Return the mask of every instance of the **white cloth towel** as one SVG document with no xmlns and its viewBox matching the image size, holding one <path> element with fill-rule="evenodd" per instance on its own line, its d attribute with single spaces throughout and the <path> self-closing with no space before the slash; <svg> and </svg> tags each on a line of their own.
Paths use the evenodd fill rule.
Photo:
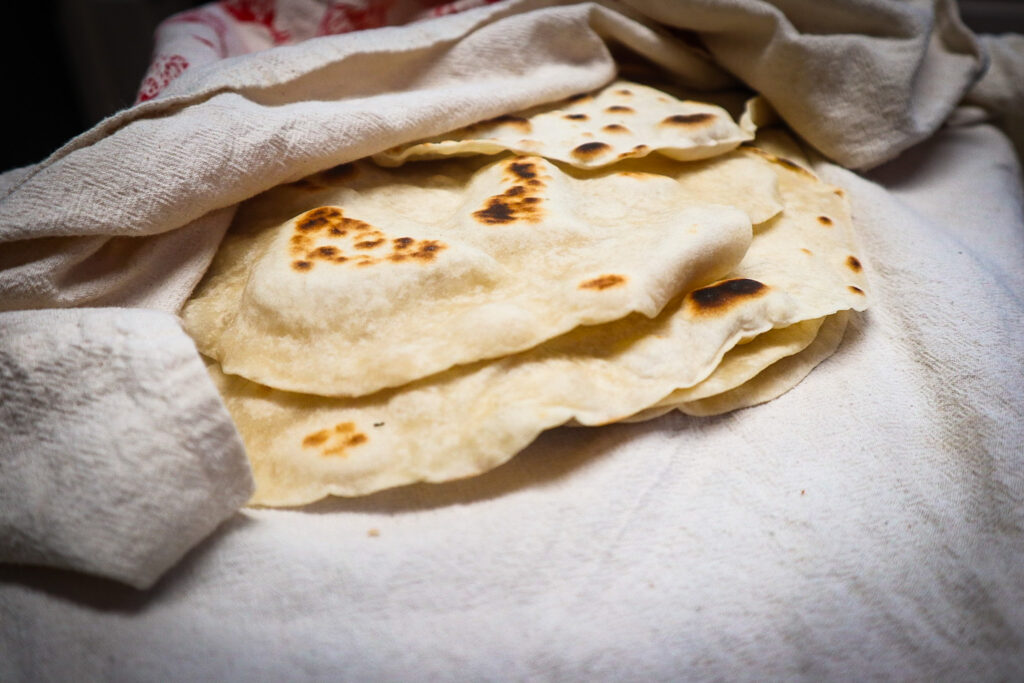
<svg viewBox="0 0 1024 683">
<path fill-rule="evenodd" d="M 0 310 L 118 306 L 136 307 L 117 316 L 146 316 L 141 307 L 175 313 L 204 271 L 239 202 L 265 189 L 402 142 L 603 85 L 616 74 L 608 44 L 621 44 L 659 64 L 682 83 L 701 88 L 743 82 L 763 92 L 795 129 L 830 157 L 853 167 L 877 164 L 932 134 L 981 72 L 986 62 L 976 41 L 957 20 L 952 0 L 918 0 L 897 4 L 880 1 L 750 0 L 562 4 L 543 0 L 512 0 L 432 21 L 323 38 L 225 60 L 183 73 L 158 97 L 111 117 L 35 166 L 0 176 Z M 49 541 L 35 545 L 35 561 L 80 568 L 145 584 L 152 573 L 130 577 L 104 553 L 88 561 L 62 546 L 61 517 L 52 516 L 53 533 L 29 536 Z M 85 479 L 95 472 L 92 452 L 69 437 L 66 452 L 46 451 L 44 440 L 9 442 L 4 458 L 41 468 L 53 457 Z M 96 425 L 125 423 L 136 417 L 117 402 L 82 400 L 72 406 Z M 66 318 L 53 310 L 33 314 L 42 347 L 63 348 L 55 331 Z M 143 497 L 157 487 L 181 486 L 180 481 L 155 481 L 120 469 L 119 484 Z M 4 502 L 11 520 L 24 520 L 33 500 L 11 485 Z M 208 455 L 168 437 L 161 450 L 187 466 Z M 59 403 L 36 417 L 39 429 L 62 432 L 68 406 Z M 72 391 L 65 376 L 40 374 L 30 392 Z M 141 372 L 121 379 L 125 403 L 155 379 Z M 154 444 L 121 440 L 114 445 L 128 460 L 143 459 Z M 101 317 L 95 342 L 116 347 L 128 342 Z M 102 375 L 102 357 L 80 353 L 78 375 Z M 113 508 L 121 517 L 117 526 L 130 527 L 139 511 L 130 507 Z M 182 404 L 177 418 L 165 407 L 166 422 L 189 422 L 195 411 Z M 705 48 L 674 36 L 666 27 L 694 31 Z M 4 313 L 10 329 L 28 329 L 24 314 Z M 244 478 L 220 482 L 224 491 L 244 489 Z M 12 368 L 27 347 L 10 347 Z M 83 326 L 92 317 L 113 314 L 80 311 Z M 230 429 L 227 417 L 211 410 L 225 432 Z M 154 368 L 166 361 L 153 344 Z M 0 554 L 0 559 L 25 561 L 24 554 Z M 224 499 L 210 504 L 224 516 Z M 75 519 L 76 510 L 65 506 L 65 517 Z M 143 329 L 143 318 L 124 329 Z M 202 495 L 219 496 L 212 484 Z"/>
<path fill-rule="evenodd" d="M 0 558 L 7 561 L 70 567 L 118 579 L 141 589 L 148 586 L 249 498 L 253 487 L 243 447 L 192 343 L 173 316 L 155 311 L 120 309 L 75 309 L 63 311 L 29 311 L 0 314 L 0 523 Z"/>
<path fill-rule="evenodd" d="M 793 390 L 771 403 L 708 420 L 672 415 L 644 424 L 554 430 L 506 465 L 483 476 L 451 484 L 394 489 L 361 499 L 324 501 L 308 510 L 245 510 L 194 551 L 145 595 L 69 573 L 0 569 L 0 680 L 219 680 L 858 681 L 864 680 L 1013 681 L 1024 679 L 1024 348 L 1019 341 L 1024 310 L 1024 225 L 1019 168 L 1007 139 L 989 125 L 946 129 L 914 152 L 864 178 L 825 164 L 816 169 L 849 189 L 875 305 L 855 321 L 838 352 Z"/>
</svg>

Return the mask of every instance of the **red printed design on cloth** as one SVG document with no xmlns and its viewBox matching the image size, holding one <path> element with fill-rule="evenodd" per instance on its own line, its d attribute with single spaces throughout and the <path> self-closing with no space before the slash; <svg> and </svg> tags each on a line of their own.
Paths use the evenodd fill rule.
<svg viewBox="0 0 1024 683">
<path fill-rule="evenodd" d="M 184 56 L 175 54 L 157 57 L 151 66 L 148 73 L 141 86 L 137 102 L 143 102 L 154 98 L 164 90 L 168 84 L 188 68 L 189 63 Z"/>
<path fill-rule="evenodd" d="M 136 102 L 142 102 L 155 98 L 176 78 L 188 68 L 191 59 L 198 68 L 212 61 L 208 48 L 213 50 L 212 62 L 232 55 L 228 39 L 237 33 L 242 24 L 255 24 L 267 30 L 273 43 L 278 45 L 292 42 L 292 29 L 304 31 L 292 26 L 278 27 L 275 22 L 283 19 L 277 9 L 297 0 L 217 0 L 201 7 L 174 15 L 163 21 L 156 31 L 155 57 L 143 81 Z M 328 0 L 315 35 L 331 35 L 381 27 L 389 24 L 388 17 L 397 0 Z M 436 0 L 414 0 L 422 8 L 407 20 L 417 21 L 460 12 L 503 0 L 454 0 L 440 3 Z M 185 28 L 188 23 L 201 25 L 212 30 L 217 40 Z M 187 44 L 180 42 L 183 37 L 205 47 L 191 52 Z M 192 56 L 188 59 L 180 51 Z"/>
<path fill-rule="evenodd" d="M 323 17 L 317 30 L 317 36 L 340 34 L 358 30 L 378 28 L 387 24 L 387 15 L 395 0 L 334 0 L 329 5 Z"/>
<path fill-rule="evenodd" d="M 220 0 L 219 6 L 237 21 L 242 22 L 257 23 L 268 29 L 275 44 L 282 44 L 290 41 L 290 33 L 286 30 L 279 30 L 274 24 L 276 12 L 275 0 Z"/>
<path fill-rule="evenodd" d="M 228 57 L 227 38 L 228 28 L 225 21 L 218 15 L 204 8 L 199 8 L 180 13 L 167 19 L 162 23 L 160 27 L 180 23 L 193 23 L 203 25 L 213 30 L 217 39 L 217 44 L 197 34 L 191 34 L 191 37 L 215 50 L 220 58 Z"/>
<path fill-rule="evenodd" d="M 492 4 L 502 1 L 503 0 L 456 0 L 431 8 L 429 15 L 432 17 L 437 17 L 449 15 Z"/>
</svg>

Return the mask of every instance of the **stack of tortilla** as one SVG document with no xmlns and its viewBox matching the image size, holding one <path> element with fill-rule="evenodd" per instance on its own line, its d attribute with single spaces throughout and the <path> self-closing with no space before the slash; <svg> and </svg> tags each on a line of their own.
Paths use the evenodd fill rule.
<svg viewBox="0 0 1024 683">
<path fill-rule="evenodd" d="M 548 428 L 568 424 L 588 426 L 652 418 L 676 409 L 692 415 L 712 415 L 770 400 L 794 386 L 840 344 L 848 311 L 866 308 L 863 268 L 855 252 L 850 211 L 843 191 L 823 183 L 797 161 L 798 147 L 784 158 L 756 146 L 749 120 L 740 125 L 718 106 L 684 100 L 636 83 L 619 81 L 596 93 L 470 126 L 275 188 L 244 204 L 205 278 L 183 311 L 184 326 L 195 339 L 246 445 L 257 485 L 252 505 L 299 506 L 329 495 L 353 496 L 420 481 L 440 482 L 475 475 L 504 463 Z"/>
</svg>

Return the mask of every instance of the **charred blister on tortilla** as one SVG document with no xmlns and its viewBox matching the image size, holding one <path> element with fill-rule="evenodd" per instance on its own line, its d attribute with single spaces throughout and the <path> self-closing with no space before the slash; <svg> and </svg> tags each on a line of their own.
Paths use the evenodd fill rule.
<svg viewBox="0 0 1024 683">
<path fill-rule="evenodd" d="M 625 284 L 627 280 L 625 276 L 617 274 L 607 274 L 580 283 L 579 288 L 600 291 L 614 287 L 620 286 Z"/>
<path fill-rule="evenodd" d="M 353 422 L 340 422 L 332 427 L 320 430 L 304 437 L 300 445 L 305 449 L 314 449 L 323 457 L 344 457 L 348 455 L 351 448 L 361 445 L 369 440 L 366 434 L 359 431 Z"/>
<path fill-rule="evenodd" d="M 693 291 L 687 294 L 685 305 L 689 314 L 694 316 L 711 315 L 720 315 L 745 302 L 765 295 L 770 290 L 766 285 L 753 279 L 743 278 L 736 278 L 721 281 Z"/>
<path fill-rule="evenodd" d="M 605 155 L 613 150 L 607 143 L 597 141 L 580 144 L 571 150 L 571 155 L 576 159 L 589 161 Z"/>
<path fill-rule="evenodd" d="M 473 217 L 483 223 L 490 225 L 501 225 L 519 222 L 537 223 L 543 218 L 544 212 L 541 206 L 544 200 L 543 191 L 550 178 L 541 171 L 536 158 L 521 156 L 517 156 L 505 161 L 502 182 L 512 184 L 503 193 L 489 197 L 486 201 L 484 207 L 473 213 Z"/>
<path fill-rule="evenodd" d="M 512 115 L 502 115 L 491 119 L 485 120 L 467 127 L 466 130 L 473 132 L 481 130 L 488 130 L 500 126 L 510 126 L 525 134 L 532 130 L 532 126 L 528 120 L 520 116 Z"/>
<path fill-rule="evenodd" d="M 662 120 L 660 125 L 665 126 L 683 126 L 681 127 L 710 124 L 716 118 L 713 114 L 706 112 L 699 112 L 691 114 L 679 114 L 670 116 Z"/>
<path fill-rule="evenodd" d="M 392 239 L 390 253 L 376 253 L 378 249 L 388 243 L 388 237 L 384 232 L 363 221 L 346 217 L 340 207 L 326 206 L 311 210 L 295 219 L 293 233 L 289 240 L 289 256 L 292 260 L 292 268 L 298 272 L 310 272 L 317 263 L 342 264 L 364 267 L 387 261 L 392 262 L 424 262 L 434 260 L 446 246 L 438 240 L 401 237 Z"/>
</svg>

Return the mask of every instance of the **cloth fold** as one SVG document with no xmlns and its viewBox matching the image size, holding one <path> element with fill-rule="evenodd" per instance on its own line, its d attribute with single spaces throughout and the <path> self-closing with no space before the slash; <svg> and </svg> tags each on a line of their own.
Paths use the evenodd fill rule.
<svg viewBox="0 0 1024 683">
<path fill-rule="evenodd" d="M 981 37 L 981 42 L 990 59 L 990 67 L 979 82 L 968 93 L 966 103 L 981 107 L 1012 140 L 1019 158 L 1024 160 L 1024 118 L 1021 114 L 1024 109 L 1024 35 L 1005 34 L 996 36 L 988 35 Z"/>
<path fill-rule="evenodd" d="M 172 315 L 153 311 L 121 309 L 77 309 L 61 311 L 30 311 L 0 313 L 0 480 L 0 560 L 72 568 L 114 578 L 141 589 L 148 587 L 187 551 L 245 503 L 254 490 L 243 446 L 193 344 Z"/>
</svg>

